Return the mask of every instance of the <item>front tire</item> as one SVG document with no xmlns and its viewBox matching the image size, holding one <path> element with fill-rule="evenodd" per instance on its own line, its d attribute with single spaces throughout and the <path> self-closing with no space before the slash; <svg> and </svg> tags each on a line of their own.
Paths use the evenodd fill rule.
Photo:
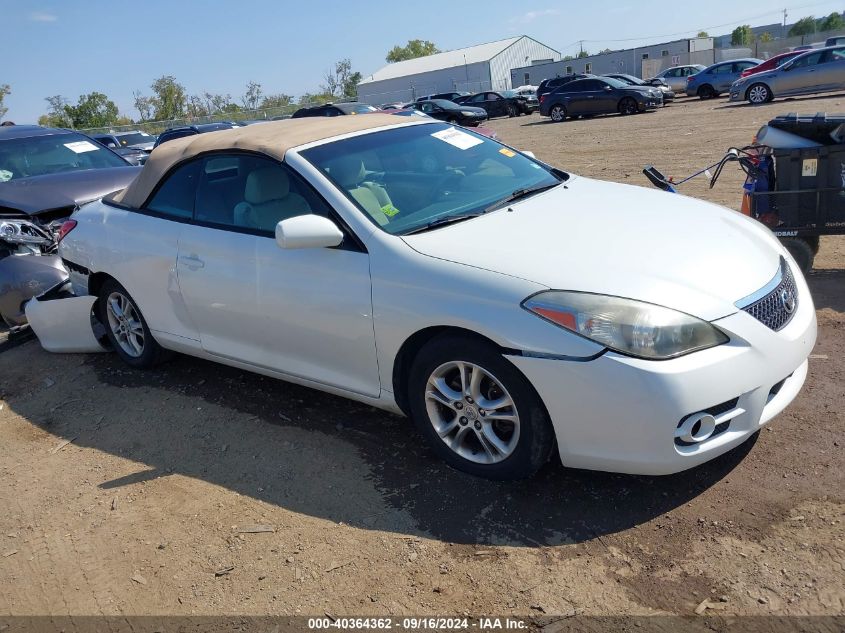
<svg viewBox="0 0 845 633">
<path fill-rule="evenodd" d="M 105 327 L 108 339 L 115 351 L 122 361 L 134 368 L 144 369 L 152 367 L 166 359 L 169 354 L 154 339 L 140 310 L 125 288 L 114 280 L 108 280 L 101 286 L 98 302 L 98 315 L 101 322 Z"/>
<path fill-rule="evenodd" d="M 773 95 L 770 89 L 764 83 L 756 83 L 749 88 L 746 94 L 747 101 L 754 105 L 759 105 L 770 101 L 773 99 Z"/>
<path fill-rule="evenodd" d="M 412 364 L 408 386 L 408 400 L 412 419 L 435 453 L 454 468 L 474 475 L 497 480 L 511 480 L 529 477 L 547 462 L 554 446 L 554 433 L 543 403 L 528 380 L 490 344 L 473 338 L 446 335 L 435 339 L 422 349 Z"/>
<path fill-rule="evenodd" d="M 637 102 L 633 98 L 627 97 L 621 100 L 618 106 L 618 110 L 620 114 L 624 116 L 636 114 L 638 110 Z"/>
<path fill-rule="evenodd" d="M 551 108 L 550 113 L 550 117 L 553 122 L 562 122 L 566 120 L 567 115 L 565 107 L 561 105 L 556 105 Z"/>
<path fill-rule="evenodd" d="M 519 112 L 518 107 L 512 104 L 509 104 L 507 107 L 507 115 L 511 118 L 519 116 Z"/>
</svg>

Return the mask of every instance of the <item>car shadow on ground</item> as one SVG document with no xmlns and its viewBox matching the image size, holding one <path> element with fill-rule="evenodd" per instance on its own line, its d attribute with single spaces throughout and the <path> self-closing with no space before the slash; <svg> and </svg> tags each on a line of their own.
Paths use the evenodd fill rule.
<svg viewBox="0 0 845 633">
<path fill-rule="evenodd" d="M 143 464 L 138 473 L 98 483 L 101 489 L 113 489 L 174 474 L 196 478 L 288 510 L 360 528 L 427 536 L 451 543 L 529 546 L 575 543 L 620 531 L 646 522 L 684 504 L 730 473 L 756 442 L 756 436 L 728 454 L 698 468 L 677 475 L 661 477 L 631 476 L 566 469 L 555 458 L 532 480 L 517 482 L 491 482 L 451 470 L 434 456 L 408 420 L 322 392 L 181 355 L 152 371 L 128 370 L 113 354 L 86 357 L 100 382 L 119 388 L 126 409 L 115 412 L 114 389 L 103 401 L 112 400 L 111 409 L 101 406 L 94 386 L 84 415 L 58 415 L 38 404 L 36 397 L 13 404 L 16 412 L 56 436 Z M 209 411 L 208 418 L 199 417 L 196 407 Z"/>
<path fill-rule="evenodd" d="M 787 105 L 800 105 L 804 102 L 809 101 L 815 102 L 829 100 L 842 99 L 845 93 L 839 92 L 817 95 L 805 95 L 790 97 L 777 97 L 773 100 L 762 104 L 752 104 L 746 101 L 736 102 L 727 102 L 714 108 L 715 109 L 748 108 L 769 108 Z M 815 114 L 817 111 L 807 114 Z"/>
<path fill-rule="evenodd" d="M 567 118 L 565 121 L 556 123 L 549 118 L 543 117 L 539 120 L 528 123 L 521 124 L 520 127 L 528 127 L 540 125 L 557 124 L 561 123 L 563 124 L 571 122 L 575 120 L 581 121 L 585 121 L 597 119 L 601 119 L 607 117 L 628 118 L 632 116 L 649 115 L 653 115 L 660 110 L 650 110 L 648 111 L 640 112 L 634 115 L 622 115 L 614 113 L 603 114 L 588 116 L 580 116 L 573 118 Z"/>
</svg>

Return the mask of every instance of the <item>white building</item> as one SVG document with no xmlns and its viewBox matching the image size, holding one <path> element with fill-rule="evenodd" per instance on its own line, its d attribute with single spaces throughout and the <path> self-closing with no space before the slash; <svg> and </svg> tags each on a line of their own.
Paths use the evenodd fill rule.
<svg viewBox="0 0 845 633">
<path fill-rule="evenodd" d="M 373 105 L 401 101 L 411 101 L 420 96 L 436 93 L 458 91 L 477 92 L 485 90 L 505 90 L 516 86 L 511 86 L 511 69 L 521 66 L 558 61 L 561 57 L 559 52 L 527 36 L 520 36 L 507 39 L 389 64 L 361 81 L 358 86 L 358 100 Z"/>
</svg>

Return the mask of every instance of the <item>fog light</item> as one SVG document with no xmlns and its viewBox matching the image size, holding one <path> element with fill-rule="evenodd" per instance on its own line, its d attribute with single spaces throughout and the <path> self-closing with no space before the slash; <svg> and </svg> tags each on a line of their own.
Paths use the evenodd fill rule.
<svg viewBox="0 0 845 633">
<path fill-rule="evenodd" d="M 715 431 L 716 421 L 713 415 L 705 412 L 699 412 L 686 418 L 677 429 L 675 437 L 687 443 L 700 443 L 711 437 Z"/>
</svg>

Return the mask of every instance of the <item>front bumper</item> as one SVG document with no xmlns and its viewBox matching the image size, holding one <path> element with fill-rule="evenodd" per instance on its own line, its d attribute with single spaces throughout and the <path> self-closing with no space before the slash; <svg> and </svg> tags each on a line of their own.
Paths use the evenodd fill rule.
<svg viewBox="0 0 845 633">
<path fill-rule="evenodd" d="M 730 335 L 730 343 L 667 361 L 647 361 L 609 352 L 587 363 L 518 356 L 507 356 L 533 384 L 546 406 L 555 429 L 561 460 L 565 466 L 636 474 L 661 475 L 682 471 L 711 460 L 744 442 L 795 399 L 807 375 L 807 359 L 816 341 L 816 312 L 804 279 L 793 267 L 800 298 L 798 310 L 788 325 L 776 333 L 742 310 L 713 323 Z M 685 445 L 676 439 L 681 423 L 694 413 L 712 411 L 721 431 L 700 443 Z"/>
<path fill-rule="evenodd" d="M 736 89 L 732 87 L 729 94 L 729 101 L 733 102 L 740 101 L 744 100 L 744 88 Z"/>
</svg>

